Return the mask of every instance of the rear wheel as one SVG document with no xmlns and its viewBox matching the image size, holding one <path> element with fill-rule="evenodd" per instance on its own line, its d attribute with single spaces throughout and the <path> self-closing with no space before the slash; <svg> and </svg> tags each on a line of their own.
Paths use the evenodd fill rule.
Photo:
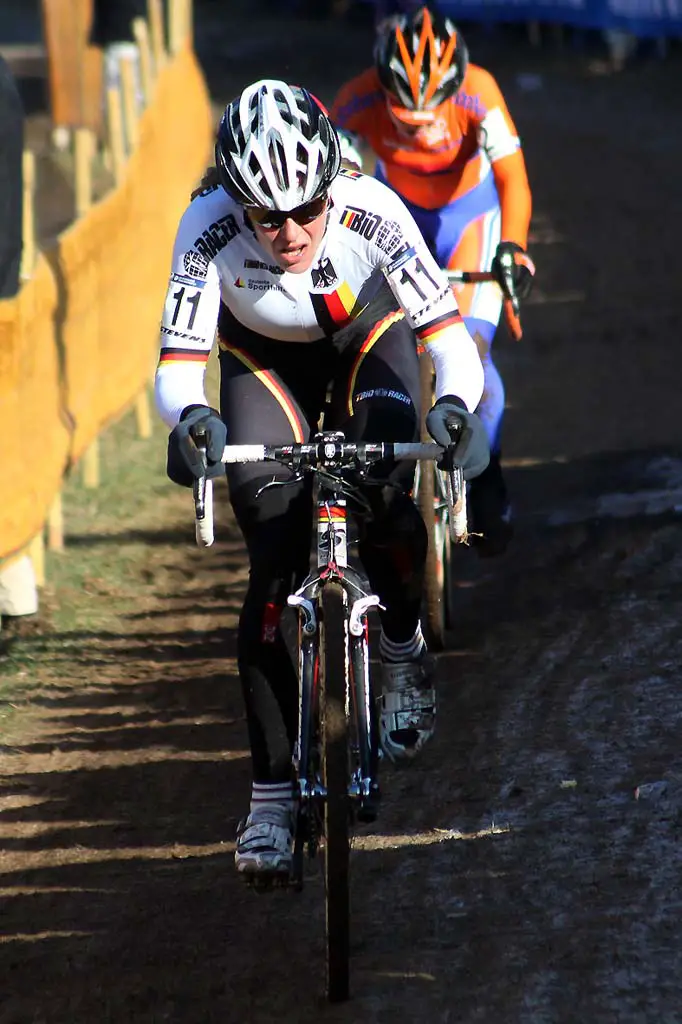
<svg viewBox="0 0 682 1024">
<path fill-rule="evenodd" d="M 324 828 L 325 832 L 326 942 L 327 966 L 327 993 L 330 1001 L 337 1002 L 347 999 L 349 994 L 349 860 L 348 721 L 346 713 L 346 685 L 348 668 L 346 622 L 343 589 L 336 583 L 327 583 L 321 589 L 320 682 L 323 778 L 326 791 Z"/>
</svg>

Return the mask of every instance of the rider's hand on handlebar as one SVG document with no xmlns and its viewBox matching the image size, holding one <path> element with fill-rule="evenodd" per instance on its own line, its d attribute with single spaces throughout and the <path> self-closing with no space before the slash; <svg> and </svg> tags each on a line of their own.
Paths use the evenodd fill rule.
<svg viewBox="0 0 682 1024">
<path fill-rule="evenodd" d="M 426 426 L 433 439 L 439 444 L 448 449 L 454 465 L 462 467 L 464 479 L 468 480 L 480 475 L 487 466 L 490 458 L 488 438 L 482 422 L 477 414 L 469 412 L 462 400 L 455 396 L 444 396 L 438 399 L 426 417 Z M 445 464 L 439 463 L 440 468 L 448 468 Z"/>
<path fill-rule="evenodd" d="M 532 288 L 535 267 L 533 262 L 523 248 L 515 242 L 503 241 L 498 244 L 491 268 L 496 275 L 499 283 L 504 293 L 514 304 L 514 312 L 518 314 L 518 300 L 527 298 Z"/>
<path fill-rule="evenodd" d="M 183 486 L 191 486 L 194 480 L 204 475 L 210 479 L 223 475 L 224 469 L 221 461 L 223 450 L 227 441 L 227 429 L 216 409 L 202 405 L 190 405 L 183 410 L 180 421 L 171 432 L 168 443 L 167 474 L 172 481 Z"/>
</svg>

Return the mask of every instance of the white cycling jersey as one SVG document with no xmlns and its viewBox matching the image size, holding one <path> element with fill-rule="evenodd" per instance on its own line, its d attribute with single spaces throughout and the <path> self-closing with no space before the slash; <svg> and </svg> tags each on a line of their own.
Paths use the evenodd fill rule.
<svg viewBox="0 0 682 1024">
<path fill-rule="evenodd" d="M 477 349 L 461 318 L 452 290 L 401 199 L 387 186 L 358 172 L 342 170 L 330 188 L 331 207 L 326 231 L 310 270 L 298 274 L 282 271 L 259 243 L 241 207 L 220 187 L 205 190 L 191 202 L 180 222 L 175 241 L 171 273 L 161 327 L 161 354 L 156 377 L 156 399 L 160 415 L 171 428 L 176 425 L 185 406 L 206 403 L 203 380 L 219 317 L 221 338 L 248 351 L 249 338 L 270 339 L 279 342 L 310 342 L 332 335 L 354 322 L 386 281 L 412 329 L 433 357 L 436 373 L 436 398 L 449 393 L 460 397 L 473 412 L 483 391 L 483 369 Z"/>
</svg>

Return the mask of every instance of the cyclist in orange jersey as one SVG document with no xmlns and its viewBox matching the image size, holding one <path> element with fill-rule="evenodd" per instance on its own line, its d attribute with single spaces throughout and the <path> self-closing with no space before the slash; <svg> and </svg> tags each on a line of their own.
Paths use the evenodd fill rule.
<svg viewBox="0 0 682 1024">
<path fill-rule="evenodd" d="M 386 18 L 378 25 L 373 66 L 341 87 L 330 112 L 346 147 L 345 157 L 352 161 L 363 141 L 376 155 L 375 176 L 402 197 L 441 267 L 471 270 L 494 270 L 523 299 L 529 294 L 534 267 L 526 252 L 531 209 L 531 194 L 518 134 L 496 81 L 488 71 L 469 62 L 465 42 L 451 20 L 424 6 L 415 11 Z M 505 399 L 503 383 L 490 353 L 502 308 L 502 288 L 495 282 L 457 287 L 457 299 L 467 327 L 477 342 L 485 370 L 485 389 L 477 411 L 486 425 L 492 455 L 489 468 L 470 484 L 470 507 L 480 555 L 504 552 L 511 535 L 510 510 L 500 463 L 500 438 Z"/>
</svg>

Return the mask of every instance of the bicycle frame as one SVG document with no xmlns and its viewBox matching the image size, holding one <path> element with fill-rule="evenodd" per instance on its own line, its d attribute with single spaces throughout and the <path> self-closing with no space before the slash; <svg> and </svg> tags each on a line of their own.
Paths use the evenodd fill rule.
<svg viewBox="0 0 682 1024">
<path fill-rule="evenodd" d="M 371 593 L 363 575 L 348 563 L 347 501 L 341 494 L 347 487 L 331 473 L 318 474 L 317 513 L 317 564 L 298 590 L 288 598 L 288 605 L 297 609 L 299 616 L 299 726 L 293 761 L 298 785 L 298 797 L 301 803 L 324 799 L 326 794 L 320 778 L 315 775 L 315 732 L 317 697 L 317 676 L 319 660 L 319 598 L 322 587 L 334 581 L 344 590 L 345 638 L 346 715 L 352 720 L 357 747 L 353 752 L 354 763 L 349 770 L 348 797 L 359 820 L 374 820 L 379 790 L 377 774 L 378 750 L 373 696 L 370 688 L 367 613 L 381 603 L 379 597 Z"/>
</svg>

